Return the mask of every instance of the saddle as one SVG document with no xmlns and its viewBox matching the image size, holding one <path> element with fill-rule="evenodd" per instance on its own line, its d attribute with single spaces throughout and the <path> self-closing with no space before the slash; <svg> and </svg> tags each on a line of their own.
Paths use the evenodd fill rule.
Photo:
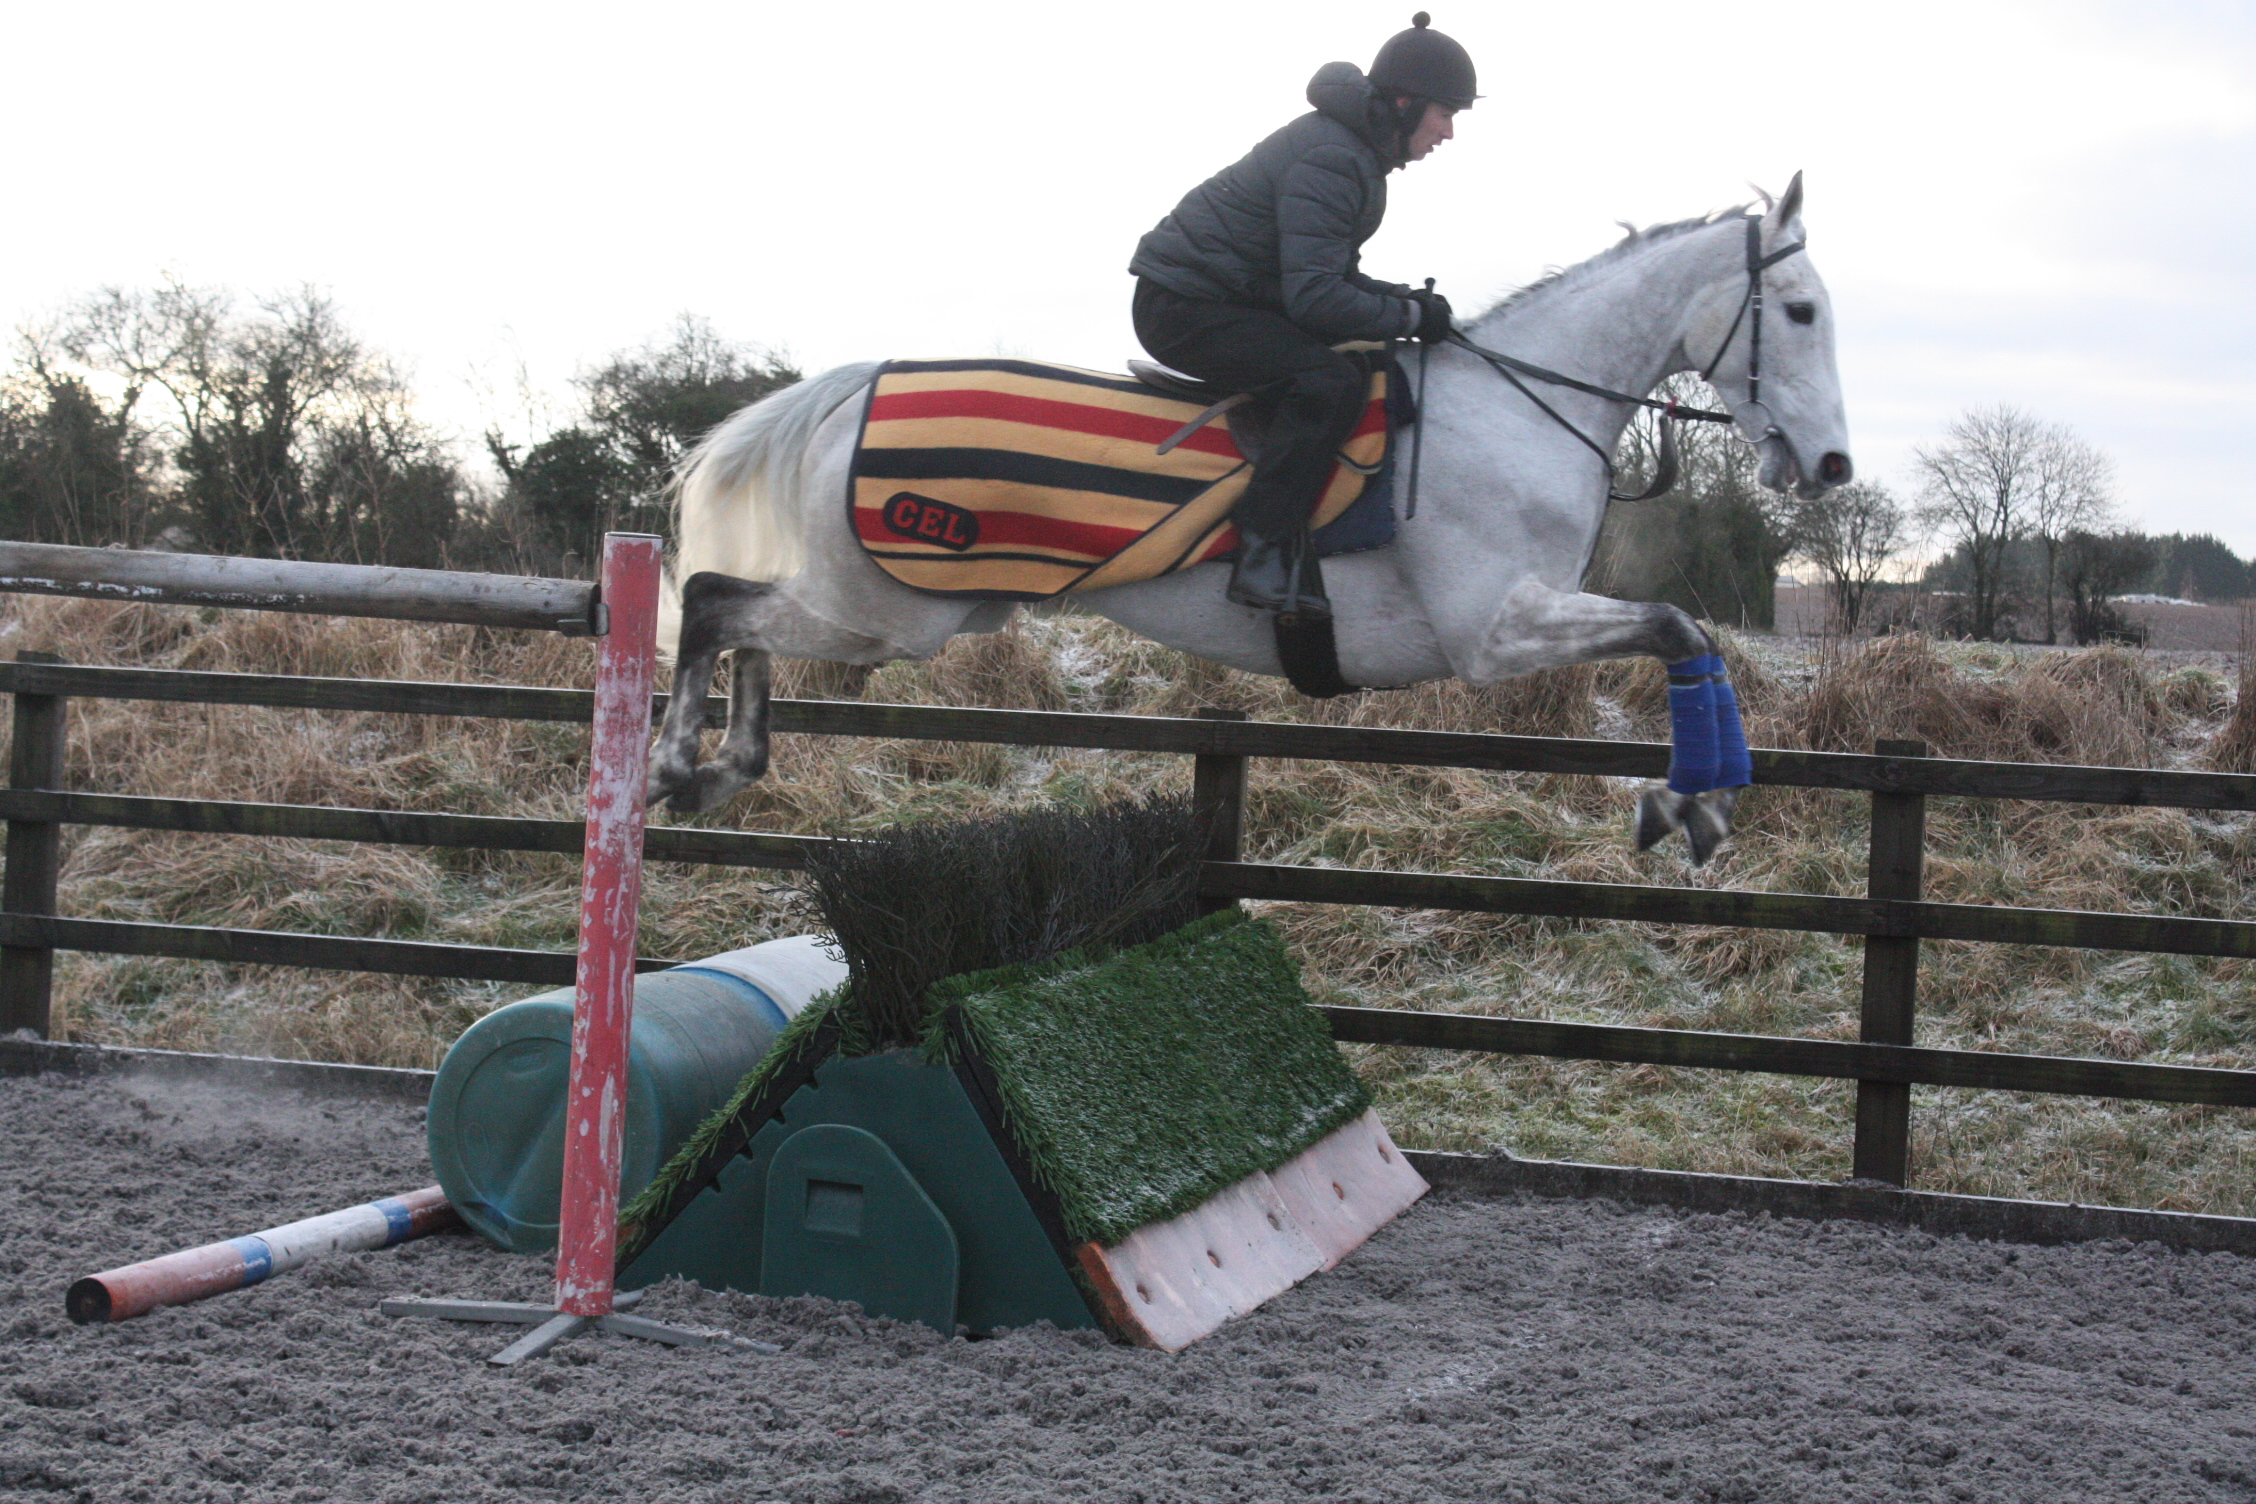
<svg viewBox="0 0 2256 1504">
<path fill-rule="evenodd" d="M 1249 405 L 1157 368 L 1165 383 L 1026 360 L 890 361 L 870 388 L 848 487 L 849 522 L 872 562 L 900 584 L 947 597 L 1029 601 L 1139 581 L 1230 556 L 1238 542 L 1228 514 L 1248 482 L 1260 441 Z M 1345 445 L 1310 522 L 1320 556 L 1391 543 L 1394 525 L 1388 482 L 1390 367 L 1375 362 L 1365 415 Z"/>
</svg>

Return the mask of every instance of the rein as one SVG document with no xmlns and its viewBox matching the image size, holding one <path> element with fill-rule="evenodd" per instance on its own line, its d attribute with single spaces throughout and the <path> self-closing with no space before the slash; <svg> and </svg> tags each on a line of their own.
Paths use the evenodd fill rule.
<svg viewBox="0 0 2256 1504">
<path fill-rule="evenodd" d="M 1673 422 L 1678 420 L 1733 424 L 1748 443 L 1757 445 L 1778 432 L 1760 396 L 1761 327 L 1764 304 L 1760 273 L 1806 248 L 1806 238 L 1763 256 L 1760 242 L 1761 218 L 1747 216 L 1747 291 L 1714 357 L 1699 374 L 1708 381 L 1752 309 L 1748 402 L 1727 413 L 1685 407 L 1674 401 L 1664 401 L 1605 388 L 1479 345 L 1455 330 L 1447 340 L 1481 359 L 1539 409 L 1597 455 L 1606 469 L 1609 501 L 1642 502 L 1666 495 L 1680 477 Z M 1641 493 L 1630 495 L 1613 490 L 1614 465 L 1610 454 L 1528 387 L 1523 377 L 1660 412 L 1660 452 L 1654 481 Z"/>
</svg>

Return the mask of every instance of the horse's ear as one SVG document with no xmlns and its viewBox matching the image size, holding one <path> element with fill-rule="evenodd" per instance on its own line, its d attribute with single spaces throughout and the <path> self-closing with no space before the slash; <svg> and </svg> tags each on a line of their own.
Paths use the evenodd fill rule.
<svg viewBox="0 0 2256 1504">
<path fill-rule="evenodd" d="M 1802 174 L 1798 169 L 1783 196 L 1779 201 L 1774 212 L 1777 224 L 1784 226 L 1798 219 L 1802 209 L 1804 196 Z"/>
</svg>

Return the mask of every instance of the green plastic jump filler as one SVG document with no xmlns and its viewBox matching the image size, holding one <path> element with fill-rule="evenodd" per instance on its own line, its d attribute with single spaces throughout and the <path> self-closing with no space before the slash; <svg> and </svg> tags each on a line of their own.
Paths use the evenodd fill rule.
<svg viewBox="0 0 2256 1504">
<path fill-rule="evenodd" d="M 1070 953 L 1036 965 L 951 977 L 932 988 L 922 1045 L 858 1054 L 852 997 L 843 989 L 802 1012 L 724 1108 L 707 1120 L 623 1213 L 618 1255 L 622 1287 L 677 1273 L 716 1288 L 854 1300 L 873 1314 L 983 1332 L 1046 1320 L 1061 1327 L 1101 1327 L 1118 1340 L 1174 1351 L 1343 1258 L 1427 1189 L 1395 1147 L 1301 988 L 1295 966 L 1272 927 L 1225 910 L 1145 945 L 1105 956 Z"/>
</svg>

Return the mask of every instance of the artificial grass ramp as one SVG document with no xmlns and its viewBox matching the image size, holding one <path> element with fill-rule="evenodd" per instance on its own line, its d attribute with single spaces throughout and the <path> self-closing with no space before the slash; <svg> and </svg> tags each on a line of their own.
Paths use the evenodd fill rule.
<svg viewBox="0 0 2256 1504">
<path fill-rule="evenodd" d="M 991 1072 L 1012 1132 L 1037 1177 L 1054 1196 L 1071 1236 L 1110 1245 L 1143 1225 L 1185 1213 L 1246 1176 L 1274 1168 L 1369 1109 L 1369 1092 L 1344 1064 L 1320 1015 L 1310 1008 L 1295 967 L 1273 927 L 1229 909 L 1111 957 L 1061 956 L 1051 961 L 950 978 L 933 987 L 934 1001 L 952 1004 L 966 1039 Z"/>
</svg>

